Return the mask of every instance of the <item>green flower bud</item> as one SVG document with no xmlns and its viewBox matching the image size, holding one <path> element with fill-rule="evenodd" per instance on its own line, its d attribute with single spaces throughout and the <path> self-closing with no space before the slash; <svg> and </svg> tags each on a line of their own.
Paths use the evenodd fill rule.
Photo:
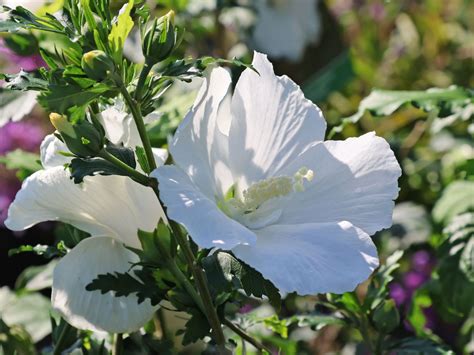
<svg viewBox="0 0 474 355">
<path fill-rule="evenodd" d="M 104 135 L 91 123 L 85 120 L 73 124 L 69 122 L 66 116 L 55 113 L 50 113 L 50 120 L 53 125 L 60 134 L 62 139 L 72 154 L 85 158 L 97 156 L 103 148 L 105 141 Z"/>
<path fill-rule="evenodd" d="M 115 66 L 113 61 L 105 52 L 98 50 L 94 50 L 84 54 L 82 58 L 82 68 L 87 75 L 89 77 L 96 80 L 102 81 L 115 71 Z"/>
<path fill-rule="evenodd" d="M 154 21 L 152 25 L 145 32 L 143 43 L 143 53 L 148 63 L 153 65 L 167 58 L 172 52 L 176 44 L 176 35 L 174 23 L 174 11 L 169 11 L 166 15 Z"/>
</svg>

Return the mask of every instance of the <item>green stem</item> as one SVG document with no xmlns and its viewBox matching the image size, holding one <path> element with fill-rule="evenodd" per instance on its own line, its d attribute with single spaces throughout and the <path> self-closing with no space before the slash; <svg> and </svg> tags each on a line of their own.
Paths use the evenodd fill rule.
<svg viewBox="0 0 474 355">
<path fill-rule="evenodd" d="M 208 287 L 206 278 L 201 267 L 197 263 L 190 247 L 187 239 L 181 232 L 176 222 L 170 220 L 170 225 L 184 254 L 188 264 L 192 272 L 205 309 L 205 313 L 211 326 L 212 327 L 216 343 L 220 346 L 225 346 L 226 341 L 223 332 L 220 321 L 218 316 Z"/>
<path fill-rule="evenodd" d="M 159 324 L 159 326 L 161 330 L 162 335 L 161 339 L 165 341 L 169 341 L 172 345 L 173 343 L 173 338 L 171 333 L 167 326 L 165 317 L 164 310 L 163 308 L 159 308 L 156 312 L 155 315 Z M 155 323 L 155 328 L 156 326 L 156 321 Z"/>
<path fill-rule="evenodd" d="M 121 333 L 117 333 L 119 334 L 116 334 L 112 351 L 112 355 L 122 355 L 123 353 L 123 336 Z"/>
<path fill-rule="evenodd" d="M 177 241 L 184 253 L 189 266 L 193 274 L 203 305 L 203 310 L 213 331 L 215 340 L 222 353 L 225 352 L 225 339 L 219 318 L 213 304 L 212 300 L 203 271 L 197 264 L 191 249 L 185 236 L 181 234 L 175 222 L 170 221 L 170 224 Z M 144 122 L 138 103 L 129 94 L 121 78 L 117 76 L 116 81 L 127 104 L 130 109 L 138 130 L 147 158 L 151 170 L 156 169 L 156 165 Z M 153 188 L 161 205 L 164 206 L 160 198 L 159 193 L 158 185 L 154 184 Z M 192 288 L 195 293 L 194 287 Z"/>
<path fill-rule="evenodd" d="M 143 145 L 150 169 L 153 170 L 157 168 L 153 153 L 150 141 L 146 131 L 146 129 L 140 108 L 137 102 L 130 95 L 121 79 L 117 79 L 117 84 L 119 87 L 123 97 L 131 111 L 133 117 Z"/>
<path fill-rule="evenodd" d="M 70 326 L 66 323 L 64 323 L 64 327 L 61 332 L 58 339 L 57 343 L 56 343 L 54 348 L 53 355 L 60 355 L 62 352 Z"/>
<path fill-rule="evenodd" d="M 376 347 L 373 343 L 370 334 L 369 329 L 368 320 L 365 315 L 363 315 L 359 322 L 359 331 L 361 334 L 365 343 L 369 349 L 370 353 L 374 354 L 379 355 L 380 353 L 376 351 Z"/>
<path fill-rule="evenodd" d="M 263 344 L 248 334 L 243 330 L 241 328 L 234 324 L 229 320 L 224 318 L 223 322 L 226 326 L 243 339 L 251 344 L 256 348 L 262 351 L 264 350 L 270 354 L 272 354 L 272 350 L 268 348 Z"/>
<path fill-rule="evenodd" d="M 200 302 L 196 301 L 197 305 L 206 316 L 213 331 L 214 337 L 217 344 L 221 348 L 224 353 L 225 349 L 225 339 L 219 318 L 215 309 L 205 276 L 201 268 L 196 261 L 187 239 L 181 232 L 177 223 L 171 220 L 170 219 L 169 223 L 178 244 L 183 252 L 188 265 L 194 277 L 199 294 L 197 294 L 193 286 L 190 294 L 193 298 L 197 297 Z M 164 206 L 161 200 L 159 193 L 158 185 L 157 184 L 152 187 L 161 205 Z M 183 275 L 186 282 L 185 284 L 183 279 L 183 288 L 190 281 Z"/>
<path fill-rule="evenodd" d="M 99 153 L 99 157 L 100 157 L 112 163 L 121 169 L 125 172 L 131 177 L 141 184 L 149 187 L 151 183 L 151 179 L 147 176 L 134 169 L 113 155 L 108 152 L 104 149 Z"/>
<path fill-rule="evenodd" d="M 144 66 L 141 71 L 138 82 L 137 83 L 135 94 L 135 100 L 139 103 L 142 98 L 143 90 L 146 80 L 147 77 L 151 70 L 153 65 L 151 64 L 146 60 Z"/>
</svg>

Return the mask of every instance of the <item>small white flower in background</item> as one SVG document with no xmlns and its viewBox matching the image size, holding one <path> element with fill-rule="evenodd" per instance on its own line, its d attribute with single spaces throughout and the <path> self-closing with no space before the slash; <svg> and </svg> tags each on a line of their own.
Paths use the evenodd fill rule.
<svg viewBox="0 0 474 355">
<path fill-rule="evenodd" d="M 4 90 L 0 92 L 0 128 L 6 124 L 11 121 L 14 122 L 20 121 L 21 119 L 30 113 L 36 105 L 38 93 L 34 91 L 18 91 Z"/>
<path fill-rule="evenodd" d="M 52 0 L 51 1 L 45 0 L 1 0 L 0 5 L 4 5 L 13 8 L 20 6 L 25 8 L 32 12 L 36 12 L 38 10 L 42 7 L 52 2 Z"/>
<path fill-rule="evenodd" d="M 256 49 L 267 54 L 272 58 L 281 58 L 293 61 L 297 61 L 301 59 L 308 44 L 312 44 L 317 42 L 321 34 L 321 20 L 317 8 L 318 0 L 256 0 L 255 5 L 258 13 L 258 17 L 253 34 L 253 41 Z"/>
<path fill-rule="evenodd" d="M 112 272 L 127 272 L 130 268 L 131 264 L 138 261 L 138 257 L 122 245 L 140 248 L 137 229 L 152 231 L 160 218 L 164 218 L 164 213 L 152 191 L 124 176 L 101 176 L 85 177 L 82 185 L 74 184 L 70 177 L 70 172 L 64 169 L 63 165 L 71 159 L 57 153 L 67 151 L 67 147 L 53 135 L 48 135 L 41 145 L 41 159 L 44 170 L 39 171 L 27 178 L 10 207 L 5 225 L 11 230 L 24 230 L 42 221 L 63 221 L 91 234 L 91 237 L 84 239 L 59 261 L 54 271 L 52 291 L 52 305 L 70 324 L 81 329 L 119 333 L 135 331 L 148 321 L 156 308 L 147 300 L 139 304 L 136 296 L 130 296 L 117 298 L 111 293 L 102 294 L 98 291 L 86 291 L 85 287 L 100 274 Z M 128 115 L 122 114 L 114 108 L 110 108 L 103 113 L 102 119 L 109 139 L 115 143 L 124 143 L 131 147 L 138 145 L 136 128 Z M 166 158 L 162 150 L 155 150 L 155 156 L 158 164 L 162 164 Z"/>
<path fill-rule="evenodd" d="M 200 91 L 193 107 L 178 129 L 169 150 L 177 166 L 163 166 L 152 172 L 159 180 L 161 197 L 167 208 L 169 218 L 181 223 L 200 247 L 230 250 L 239 258 L 259 271 L 283 292 L 295 291 L 301 294 L 351 291 L 379 265 L 376 248 L 369 236 L 391 225 L 394 200 L 398 194 L 397 180 L 401 173 L 400 167 L 386 141 L 372 133 L 342 141 L 324 141 L 326 123 L 319 108 L 306 99 L 298 86 L 286 76 L 277 77 L 265 55 L 255 53 L 253 64 L 259 74 L 250 69 L 244 71 L 230 96 L 231 78 L 225 69 L 217 68 L 212 71 Z"/>
</svg>

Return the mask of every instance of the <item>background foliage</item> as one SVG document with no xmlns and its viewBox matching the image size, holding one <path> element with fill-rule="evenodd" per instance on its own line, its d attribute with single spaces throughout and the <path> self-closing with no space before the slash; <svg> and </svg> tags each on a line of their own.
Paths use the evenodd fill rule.
<svg viewBox="0 0 474 355">
<path fill-rule="evenodd" d="M 472 334 L 474 327 L 473 301 L 474 287 L 473 259 L 474 231 L 474 93 L 474 3 L 468 0 L 383 1 L 327 0 L 318 4 L 324 29 L 319 42 L 308 47 L 300 63 L 275 60 L 276 73 L 289 75 L 301 85 L 306 95 L 323 109 L 333 139 L 342 139 L 374 130 L 389 141 L 403 169 L 393 227 L 374 236 L 383 264 L 370 280 L 350 294 L 304 297 L 288 294 L 280 301 L 272 297 L 271 284 L 263 291 L 251 283 L 251 272 L 234 263 L 231 255 L 222 252 L 205 257 L 202 262 L 212 282 L 214 296 L 227 297 L 232 282 L 240 282 L 248 295 L 268 295 L 270 303 L 247 297 L 225 311 L 237 316 L 238 324 L 273 349 L 279 349 L 284 354 L 307 354 L 346 351 L 350 353 L 372 350 L 401 354 L 424 353 L 471 353 L 474 349 Z M 13 235 L 2 228 L 1 257 L 2 267 L 0 297 L 0 353 L 10 354 L 13 348 L 23 354 L 34 353 L 34 348 L 46 351 L 65 333 L 69 337 L 63 349 L 79 349 L 86 354 L 102 354 L 110 340 L 69 328 L 55 316 L 51 322 L 48 298 L 54 258 L 62 253 L 61 245 L 73 245 L 84 236 L 64 225 L 45 225 L 33 229 L 24 235 Z M 217 7 L 192 13 L 188 1 L 169 0 L 151 4 L 156 14 L 164 14 L 171 7 L 177 11 L 177 23 L 187 28 L 180 50 L 174 54 L 178 59 L 184 55 L 196 58 L 211 55 L 229 58 L 237 52 L 239 61 L 250 63 L 249 29 L 242 30 L 224 19 L 241 3 L 233 1 L 217 1 Z M 37 169 L 38 146 L 42 136 L 49 133 L 41 109 L 36 108 L 26 121 L 9 123 L 0 130 L 0 160 L 5 166 L 0 172 L 0 210 L 8 205 L 21 180 Z M 164 146 L 194 98 L 196 85 L 193 81 L 189 86 L 175 85 L 150 108 L 150 113 L 158 107 L 162 117 L 148 126 L 153 146 Z M 149 323 L 146 336 L 131 335 L 124 344 L 126 354 L 167 352 L 181 319 L 166 311 L 170 329 L 159 329 Z M 57 34 L 34 33 L 35 37 L 26 39 L 4 36 L 2 46 L 10 52 L 3 57 L 3 67 L 16 74 L 14 55 L 44 64 L 38 54 L 38 42 L 45 47 L 60 40 Z M 87 83 L 74 81 L 74 73 L 70 73 L 70 94 L 52 89 L 42 98 L 60 113 L 72 103 L 79 106 L 108 89 L 99 85 L 78 97 L 78 88 Z M 209 334 L 198 314 L 186 319 L 183 346 Z M 51 246 L 24 247 L 35 253 L 19 253 L 7 258 L 7 249 L 24 244 Z M 43 85 L 38 75 L 34 80 L 25 76 L 23 80 L 15 80 L 15 85 Z M 252 348 L 235 338 L 237 353 L 251 352 Z M 2 115 L 14 98 L 2 92 Z M 93 286 L 114 288 L 113 280 L 108 278 Z M 179 351 L 194 353 L 203 345 L 199 343 Z M 173 299 L 181 305 L 187 301 L 178 294 Z M 235 47 L 245 43 L 245 48 L 238 53 Z M 231 68 L 237 76 L 241 68 L 235 66 Z M 71 58 L 82 55 L 72 49 Z M 124 3 L 113 2 L 117 9 Z"/>
</svg>

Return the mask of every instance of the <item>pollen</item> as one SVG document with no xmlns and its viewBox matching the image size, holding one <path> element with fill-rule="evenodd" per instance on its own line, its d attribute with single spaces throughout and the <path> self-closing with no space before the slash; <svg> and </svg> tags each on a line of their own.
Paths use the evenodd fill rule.
<svg viewBox="0 0 474 355">
<path fill-rule="evenodd" d="M 241 199 L 234 195 L 235 189 L 234 185 L 227 194 L 225 199 L 218 204 L 224 211 L 230 215 L 243 214 L 249 214 L 255 211 L 266 202 L 275 198 L 286 196 L 294 192 L 300 192 L 304 191 L 304 181 L 312 181 L 314 177 L 314 172 L 306 167 L 302 167 L 292 176 L 286 176 L 274 177 L 263 180 L 253 184 L 248 188 L 242 192 Z"/>
<path fill-rule="evenodd" d="M 293 179 L 289 177 L 281 176 L 283 177 L 268 178 L 270 179 L 263 180 L 254 184 L 247 189 L 243 191 L 243 204 L 245 207 L 246 211 L 253 211 L 265 202 L 273 198 L 279 197 L 287 195 L 293 191 Z"/>
</svg>

